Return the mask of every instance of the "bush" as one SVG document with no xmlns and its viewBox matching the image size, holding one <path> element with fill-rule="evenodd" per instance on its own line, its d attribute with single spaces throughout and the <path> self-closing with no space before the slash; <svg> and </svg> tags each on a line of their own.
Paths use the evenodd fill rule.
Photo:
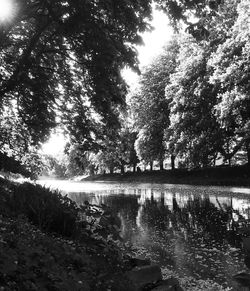
<svg viewBox="0 0 250 291">
<path fill-rule="evenodd" d="M 119 239 L 119 219 L 113 215 L 109 208 L 105 206 L 92 205 L 87 202 L 80 206 L 65 196 L 56 191 L 52 191 L 42 186 L 28 183 L 18 184 L 0 178 L 0 267 L 0 290 L 2 286 L 6 291 L 15 290 L 78 290 L 87 291 L 92 290 L 99 291 L 111 289 L 118 291 L 124 290 L 126 285 L 122 274 L 127 267 L 121 250 L 113 239 Z"/>
<path fill-rule="evenodd" d="M 85 239 L 97 239 L 104 238 L 105 240 L 111 236 L 115 239 L 119 239 L 119 219 L 113 215 L 109 208 L 103 205 L 103 206 L 92 205 L 87 202 L 83 205 L 79 206 L 73 201 L 66 196 L 61 195 L 59 191 L 53 191 L 43 186 L 29 183 L 17 184 L 1 179 L 0 182 L 0 214 L 10 217 L 15 217 L 24 216 L 41 230 L 50 233 L 58 234 L 63 237 Z"/>
<path fill-rule="evenodd" d="M 24 215 L 35 225 L 44 231 L 57 233 L 63 236 L 69 237 L 73 235 L 76 229 L 76 224 L 78 216 L 78 208 L 75 202 L 66 197 L 61 195 L 58 191 L 52 191 L 40 185 L 35 185 L 28 183 L 18 184 L 13 187 L 11 193 L 6 198 L 6 204 L 11 214 L 15 216 Z"/>
</svg>

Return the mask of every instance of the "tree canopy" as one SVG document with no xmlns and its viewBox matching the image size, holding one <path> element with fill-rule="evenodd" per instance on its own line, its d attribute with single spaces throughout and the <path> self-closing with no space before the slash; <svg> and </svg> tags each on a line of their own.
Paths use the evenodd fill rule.
<svg viewBox="0 0 250 291">
<path fill-rule="evenodd" d="M 26 131 L 29 136 L 24 142 L 28 143 L 26 149 L 47 139 L 52 128 L 59 124 L 65 124 L 70 134 L 78 140 L 80 131 L 83 139 L 88 139 L 89 143 L 93 135 L 93 120 L 97 119 L 99 123 L 111 127 L 118 123 L 118 107 L 124 107 L 127 87 L 121 76 L 121 69 L 126 66 L 138 71 L 138 63 L 135 45 L 142 43 L 140 32 L 150 28 L 148 22 L 151 16 L 151 10 L 150 1 L 113 1 L 49 0 L 24 0 L 20 1 L 12 0 L 13 10 L 10 19 L 0 23 L 0 109 L 1 117 L 5 116 L 6 108 L 12 108 L 13 120 L 17 120 Z M 0 138 L 3 144 L 8 138 L 6 129 L 0 129 L 5 131 L 5 135 Z"/>
<path fill-rule="evenodd" d="M 245 153 L 246 160 L 250 161 L 249 136 L 249 120 L 250 116 L 249 103 L 249 2 L 244 0 L 238 1 L 228 0 L 211 5 L 212 1 L 207 5 L 201 1 L 189 1 L 194 10 L 188 12 L 188 6 L 186 2 L 182 1 L 179 18 L 185 22 L 186 32 L 177 34 L 177 44 L 175 48 L 175 57 L 171 71 L 163 56 L 172 52 L 171 48 L 167 47 L 159 58 L 153 61 L 142 73 L 139 91 L 133 93 L 134 121 L 139 129 L 138 137 L 135 144 L 136 149 L 141 161 L 148 162 L 159 159 L 156 153 L 162 150 L 166 156 L 170 154 L 179 158 L 186 167 L 201 167 L 214 165 L 217 158 L 221 157 L 229 163 L 239 153 Z M 195 15 L 194 24 L 190 22 Z M 206 33 L 202 34 L 202 29 L 205 29 Z M 168 1 L 161 1 L 162 5 Z M 165 89 L 165 94 L 160 93 Z M 196 4 L 199 8 L 195 9 Z"/>
<path fill-rule="evenodd" d="M 12 18 L 8 23 L 0 25 L 0 47 L 1 53 L 0 88 L 1 108 L 6 105 L 15 106 L 17 114 L 28 127 L 34 140 L 42 140 L 48 134 L 48 130 L 55 125 L 56 110 L 64 110 L 65 103 L 73 106 L 82 97 L 81 103 L 88 103 L 110 123 L 114 122 L 114 107 L 118 104 L 123 106 L 126 90 L 126 85 L 120 74 L 121 69 L 126 65 L 138 71 L 136 51 L 134 45 L 142 42 L 139 32 L 149 28 L 147 21 L 150 17 L 151 9 L 149 1 L 74 1 L 40 1 L 13 1 L 14 9 Z"/>
<path fill-rule="evenodd" d="M 219 153 L 229 162 L 240 150 L 246 151 L 250 157 L 249 61 L 249 27 L 250 5 L 247 0 L 206 1 L 202 0 L 155 0 L 157 8 L 166 12 L 177 33 L 176 38 L 165 48 L 163 53 L 142 71 L 139 91 L 132 93 L 132 116 L 134 124 L 120 118 L 121 112 L 125 113 L 127 86 L 121 75 L 121 71 L 126 65 L 139 73 L 136 45 L 142 44 L 141 32 L 152 29 L 149 23 L 152 16 L 152 0 L 45 0 L 12 0 L 13 7 L 12 16 L 8 20 L 0 22 L 0 137 L 1 151 L 9 154 L 21 160 L 27 152 L 34 152 L 39 144 L 47 139 L 52 128 L 60 124 L 70 136 L 70 144 L 67 151 L 73 160 L 87 168 L 100 167 L 101 163 L 107 168 L 117 167 L 122 170 L 125 165 L 133 165 L 135 170 L 138 156 L 144 162 L 157 161 L 161 163 L 167 155 L 183 157 L 189 166 L 209 166 Z"/>
</svg>

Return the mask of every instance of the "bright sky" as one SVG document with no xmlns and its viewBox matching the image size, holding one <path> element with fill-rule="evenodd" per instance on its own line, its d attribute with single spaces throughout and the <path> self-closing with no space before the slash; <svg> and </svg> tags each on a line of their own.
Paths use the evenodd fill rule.
<svg viewBox="0 0 250 291">
<path fill-rule="evenodd" d="M 153 15 L 153 19 L 151 23 L 155 29 L 151 32 L 149 32 L 142 34 L 143 40 L 145 45 L 143 46 L 137 47 L 138 51 L 138 56 L 140 64 L 140 68 L 150 63 L 153 59 L 155 57 L 160 54 L 164 45 L 170 40 L 173 33 L 166 16 L 163 12 L 154 10 Z M 42 152 L 55 156 L 60 155 L 63 151 L 65 144 L 65 139 L 62 133 L 53 134 L 50 139 L 42 148 Z M 125 69 L 122 74 L 125 79 L 132 89 L 138 81 L 138 75 L 129 69 Z M 0 0 L 0 4 L 3 0 Z"/>
<path fill-rule="evenodd" d="M 149 64 L 153 59 L 155 57 L 160 54 L 164 46 L 171 38 L 173 34 L 173 31 L 169 24 L 167 16 L 162 12 L 154 9 L 153 14 L 153 19 L 151 23 L 155 29 L 151 32 L 147 32 L 142 35 L 144 43 L 144 46 L 138 46 L 137 48 L 138 52 L 138 56 L 140 64 L 140 68 Z M 129 69 L 125 69 L 122 74 L 125 79 L 130 86 L 134 87 L 138 81 L 138 75 Z"/>
<path fill-rule="evenodd" d="M 61 133 L 55 133 L 57 134 L 52 134 L 51 137 L 48 142 L 43 145 L 42 148 L 42 153 L 58 157 L 62 156 L 64 149 L 64 148 L 66 141 L 64 135 Z"/>
<path fill-rule="evenodd" d="M 12 0 L 0 0 L 0 22 L 5 22 L 9 20 L 9 19 L 13 17 L 14 11 L 14 5 Z"/>
</svg>

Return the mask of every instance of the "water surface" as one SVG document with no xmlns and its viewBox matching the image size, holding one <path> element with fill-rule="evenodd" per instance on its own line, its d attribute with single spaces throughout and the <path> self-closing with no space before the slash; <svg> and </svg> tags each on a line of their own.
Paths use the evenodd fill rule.
<svg viewBox="0 0 250 291">
<path fill-rule="evenodd" d="M 46 184 L 60 189 L 80 205 L 86 200 L 93 204 L 105 204 L 111 207 L 117 213 L 121 220 L 121 235 L 137 254 L 160 264 L 162 268 L 179 277 L 193 278 L 195 280 L 210 280 L 225 287 L 232 286 L 232 275 L 246 269 L 244 262 L 244 256 L 241 246 L 241 238 L 240 231 L 241 227 L 247 225 L 250 217 L 250 188 L 215 187 L 159 184 L 119 183 L 94 182 L 81 183 L 61 181 L 47 181 Z"/>
</svg>

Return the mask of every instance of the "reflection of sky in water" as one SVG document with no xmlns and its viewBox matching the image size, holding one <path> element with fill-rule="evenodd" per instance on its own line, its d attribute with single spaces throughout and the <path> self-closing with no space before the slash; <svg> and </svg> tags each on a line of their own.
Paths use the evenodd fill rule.
<svg viewBox="0 0 250 291">
<path fill-rule="evenodd" d="M 111 206 L 120 217 L 122 225 L 121 229 L 124 239 L 137 248 L 137 253 L 144 257 L 148 257 L 182 276 L 189 276 L 199 279 L 211 279 L 226 286 L 231 286 L 232 276 L 245 268 L 238 232 L 240 220 L 247 224 L 250 217 L 250 189 L 244 188 L 187 186 L 183 185 L 149 184 L 88 183 L 68 183 L 64 181 L 59 184 L 54 184 L 50 181 L 52 187 L 58 187 L 71 198 L 80 204 L 87 200 L 91 203 L 98 204 L 102 203 Z"/>
</svg>

